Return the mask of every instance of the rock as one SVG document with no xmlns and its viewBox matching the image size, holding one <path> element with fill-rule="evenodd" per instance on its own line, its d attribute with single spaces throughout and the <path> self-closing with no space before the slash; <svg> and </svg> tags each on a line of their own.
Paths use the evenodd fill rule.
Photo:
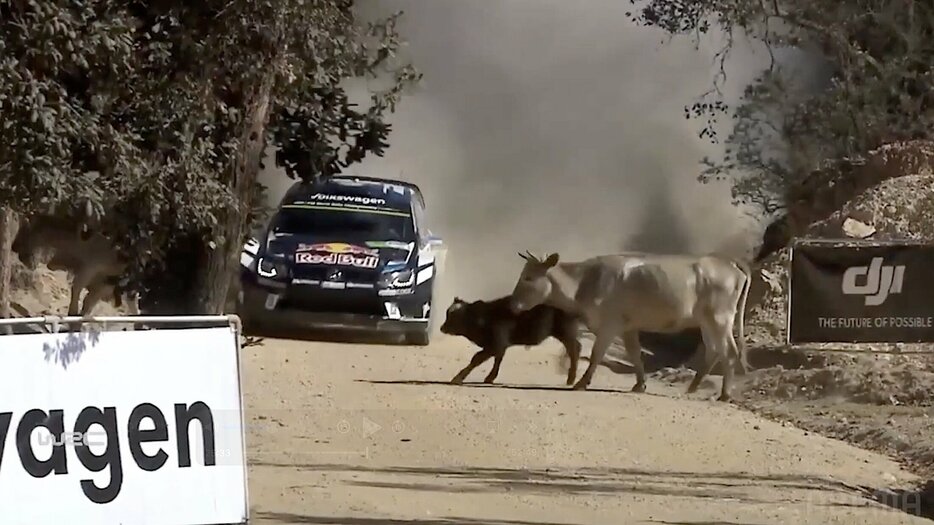
<svg viewBox="0 0 934 525">
<path fill-rule="evenodd" d="M 874 227 L 849 217 L 844 220 L 842 227 L 843 233 L 849 237 L 854 238 L 863 239 L 872 235 L 877 231 Z"/>
</svg>

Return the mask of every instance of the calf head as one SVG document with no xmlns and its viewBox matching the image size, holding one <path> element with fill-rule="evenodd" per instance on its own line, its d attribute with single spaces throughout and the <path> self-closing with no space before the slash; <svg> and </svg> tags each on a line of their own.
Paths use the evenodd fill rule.
<svg viewBox="0 0 934 525">
<path fill-rule="evenodd" d="M 547 272 L 558 263 L 559 256 L 556 252 L 541 260 L 527 251 L 525 254 L 519 253 L 525 262 L 511 296 L 510 303 L 510 309 L 515 313 L 527 311 L 545 302 L 551 294 L 553 286 Z"/>
<path fill-rule="evenodd" d="M 457 297 L 455 297 L 453 302 L 446 312 L 445 320 L 440 329 L 441 332 L 448 335 L 453 335 L 464 336 L 469 334 L 474 323 L 471 320 L 471 316 L 469 310 L 470 304 Z"/>
</svg>

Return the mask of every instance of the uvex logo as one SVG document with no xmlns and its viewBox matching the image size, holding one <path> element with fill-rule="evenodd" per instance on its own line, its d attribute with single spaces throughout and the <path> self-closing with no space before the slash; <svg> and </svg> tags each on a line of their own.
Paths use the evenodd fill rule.
<svg viewBox="0 0 934 525">
<path fill-rule="evenodd" d="M 842 292 L 847 295 L 865 295 L 865 306 L 877 306 L 883 304 L 890 294 L 901 293 L 905 269 L 903 265 L 891 265 L 883 266 L 883 257 L 874 257 L 868 266 L 857 266 L 848 268 L 844 273 L 842 284 Z M 857 284 L 857 279 L 866 275 L 866 280 L 864 284 Z"/>
</svg>

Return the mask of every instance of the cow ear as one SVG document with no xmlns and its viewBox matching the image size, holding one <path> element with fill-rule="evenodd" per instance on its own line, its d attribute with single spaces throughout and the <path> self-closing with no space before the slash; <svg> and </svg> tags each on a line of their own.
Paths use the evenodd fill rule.
<svg viewBox="0 0 934 525">
<path fill-rule="evenodd" d="M 553 253 L 547 257 L 547 258 L 543 263 L 546 268 L 549 268 L 554 266 L 558 263 L 559 259 L 558 253 Z"/>
<path fill-rule="evenodd" d="M 524 260 L 528 261 L 529 260 L 527 256 L 524 254 L 520 252 L 517 252 L 520 257 Z"/>
</svg>

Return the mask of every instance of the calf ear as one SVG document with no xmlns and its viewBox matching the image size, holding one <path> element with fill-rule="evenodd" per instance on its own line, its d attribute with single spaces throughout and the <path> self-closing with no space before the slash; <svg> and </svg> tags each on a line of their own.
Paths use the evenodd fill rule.
<svg viewBox="0 0 934 525">
<path fill-rule="evenodd" d="M 559 257 L 558 253 L 553 253 L 547 257 L 547 259 L 543 263 L 546 268 L 549 268 L 554 266 L 558 263 Z"/>
</svg>

